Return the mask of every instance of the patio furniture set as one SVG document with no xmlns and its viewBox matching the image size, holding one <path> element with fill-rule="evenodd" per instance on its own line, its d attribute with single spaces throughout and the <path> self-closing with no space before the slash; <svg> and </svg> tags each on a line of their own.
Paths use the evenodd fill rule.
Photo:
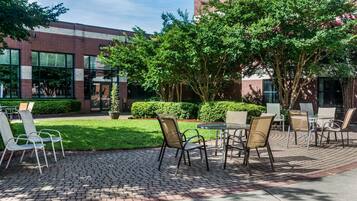
<svg viewBox="0 0 357 201">
<path fill-rule="evenodd" d="M 272 171 L 274 171 L 274 157 L 269 144 L 269 137 L 272 126 L 275 122 L 279 123 L 284 133 L 285 116 L 281 114 L 281 108 L 279 104 L 268 103 L 267 106 L 267 113 L 263 113 L 260 117 L 256 117 L 252 119 L 250 124 L 247 124 L 247 111 L 242 111 L 238 112 L 229 110 L 226 114 L 226 118 L 225 122 L 206 123 L 197 125 L 198 129 L 207 129 L 216 131 L 215 150 L 214 154 L 217 155 L 218 150 L 222 150 L 222 156 L 223 168 L 226 168 L 227 159 L 230 152 L 231 159 L 233 155 L 233 150 L 237 150 L 238 157 L 243 156 L 243 164 L 248 170 L 250 176 L 251 170 L 249 163 L 250 154 L 251 150 L 255 150 L 259 159 L 260 157 L 259 150 L 263 148 L 267 150 Z M 313 111 L 312 103 L 300 103 L 300 110 L 289 110 L 289 121 L 287 147 L 289 146 L 290 136 L 293 131 L 296 145 L 298 141 L 298 137 L 297 133 L 303 133 L 302 137 L 306 143 L 307 150 L 309 148 L 310 140 L 315 133 L 315 145 L 318 146 L 318 140 L 322 146 L 322 138 L 326 138 L 328 144 L 330 141 L 330 133 L 334 133 L 336 142 L 338 140 L 337 133 L 341 134 L 342 146 L 345 147 L 344 134 L 347 134 L 347 144 L 349 144 L 350 123 L 356 108 L 352 108 L 347 111 L 343 121 L 335 119 L 336 108 L 319 108 L 316 117 Z M 176 149 L 176 153 L 175 157 L 179 157 L 176 170 L 176 175 L 183 157 L 184 164 L 186 164 L 186 155 L 187 155 L 188 165 L 191 166 L 190 156 L 189 151 L 198 150 L 202 161 L 203 157 L 202 151 L 204 153 L 207 171 L 209 171 L 209 166 L 207 152 L 207 144 L 204 138 L 197 129 L 190 129 L 183 132 L 180 131 L 176 118 L 173 116 L 160 114 L 157 118 L 160 124 L 164 139 L 160 151 L 158 159 L 159 163 L 159 169 L 160 171 L 166 148 L 172 148 Z M 187 139 L 186 134 L 189 132 L 194 132 L 194 136 Z M 317 139 L 320 134 L 320 140 Z M 196 143 L 192 142 L 196 139 Z"/>
<path fill-rule="evenodd" d="M 31 157 L 35 153 L 36 158 L 38 167 L 40 174 L 42 174 L 42 170 L 40 161 L 38 151 L 42 151 L 44 155 L 45 165 L 48 168 L 48 163 L 46 155 L 45 147 L 46 143 L 51 143 L 53 152 L 54 159 L 57 163 L 57 158 L 55 150 L 54 143 L 60 143 L 61 148 L 63 157 L 65 156 L 63 147 L 61 134 L 59 131 L 51 129 L 43 129 L 39 131 L 36 128 L 31 111 L 34 105 L 26 103 L 21 103 L 19 107 L 11 110 L 11 115 L 16 115 L 20 117 L 24 126 L 25 134 L 20 134 L 15 137 L 13 134 L 10 124 L 10 120 L 9 115 L 3 111 L 0 111 L 0 131 L 2 138 L 4 146 L 5 146 L 0 160 L 0 167 L 4 159 L 5 154 L 10 150 L 10 155 L 7 162 L 5 168 L 9 168 L 8 167 L 15 151 L 22 151 L 20 162 L 22 161 L 27 150 L 32 150 Z M 13 113 L 13 111 L 17 111 L 17 113 Z"/>
</svg>

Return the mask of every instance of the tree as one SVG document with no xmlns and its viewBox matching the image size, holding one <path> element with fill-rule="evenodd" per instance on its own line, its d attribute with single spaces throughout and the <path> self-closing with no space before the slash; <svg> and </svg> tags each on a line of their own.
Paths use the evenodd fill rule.
<svg viewBox="0 0 357 201">
<path fill-rule="evenodd" d="M 244 48 L 244 44 L 240 40 L 243 31 L 240 31 L 238 26 L 231 27 L 220 24 L 220 18 L 213 16 L 202 17 L 199 21 L 191 20 L 186 12 L 179 11 L 177 17 L 170 13 L 166 13 L 162 15 L 164 27 L 160 33 L 148 36 L 141 30 L 137 28 L 129 44 L 125 44 L 117 42 L 111 47 L 104 48 L 102 59 L 103 62 L 120 68 L 128 73 L 128 77 L 135 80 L 147 89 L 152 89 L 158 93 L 163 100 L 170 101 L 174 100 L 181 101 L 182 91 L 182 85 L 188 85 L 200 98 L 203 102 L 215 100 L 222 89 L 224 82 L 239 77 L 239 71 L 237 70 L 239 58 L 243 58 L 240 49 Z"/>
<path fill-rule="evenodd" d="M 5 38 L 9 37 L 16 40 L 26 40 L 30 35 L 29 31 L 39 26 L 47 27 L 51 21 L 56 21 L 58 16 L 66 12 L 68 10 L 62 6 L 64 4 L 59 4 L 53 7 L 42 7 L 35 2 L 29 4 L 27 0 L 0 0 L 0 47 L 6 47 Z"/>
<path fill-rule="evenodd" d="M 356 7 L 351 3 L 346 0 L 337 0 L 335 1 L 325 0 L 228 0 L 223 3 L 216 1 L 211 1 L 211 6 L 215 8 L 213 12 L 209 12 L 205 15 L 221 16 L 221 22 L 228 26 L 232 27 L 238 25 L 243 26 L 245 31 L 244 36 L 249 48 L 250 63 L 247 63 L 243 71 L 246 74 L 258 73 L 263 71 L 270 76 L 277 86 L 280 102 L 284 108 L 292 108 L 305 87 L 322 71 L 327 71 L 329 66 L 323 65 L 323 61 L 345 47 L 346 41 L 352 37 L 350 31 L 355 21 L 350 19 L 345 19 L 343 24 L 336 24 L 336 18 L 345 14 L 356 12 Z"/>
</svg>

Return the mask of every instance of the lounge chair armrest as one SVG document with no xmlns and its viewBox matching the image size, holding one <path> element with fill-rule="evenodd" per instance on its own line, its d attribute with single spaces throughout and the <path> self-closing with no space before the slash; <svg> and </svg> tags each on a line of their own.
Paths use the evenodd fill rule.
<svg viewBox="0 0 357 201">
<path fill-rule="evenodd" d="M 198 134 L 196 135 L 199 135 L 199 131 L 196 129 L 186 129 L 182 134 L 186 135 L 185 134 L 185 133 L 190 131 L 194 131 Z"/>
<path fill-rule="evenodd" d="M 200 139 L 199 140 L 199 144 L 201 141 L 202 140 L 204 147 L 205 145 L 205 140 L 203 136 L 201 135 L 196 135 L 194 136 L 193 136 L 187 139 L 187 140 L 184 145 L 185 148 L 187 144 L 192 140 L 196 138 Z"/>
<path fill-rule="evenodd" d="M 51 135 L 50 133 L 46 132 L 33 132 L 29 134 L 29 137 L 41 137 L 41 135 L 45 135 L 48 136 L 52 141 L 52 137 L 56 135 Z"/>
<path fill-rule="evenodd" d="M 27 136 L 29 142 L 30 141 L 34 143 L 34 141 L 30 139 L 34 139 L 34 138 L 38 139 L 41 143 L 42 145 L 43 143 L 44 145 L 43 140 L 40 136 L 36 135 L 40 133 L 37 132 L 31 132 L 33 133 L 29 133 Z"/>
<path fill-rule="evenodd" d="M 53 135 L 53 134 L 57 134 L 60 138 L 61 136 L 61 132 L 57 130 L 53 129 L 41 129 L 39 133 L 46 132 Z"/>
</svg>

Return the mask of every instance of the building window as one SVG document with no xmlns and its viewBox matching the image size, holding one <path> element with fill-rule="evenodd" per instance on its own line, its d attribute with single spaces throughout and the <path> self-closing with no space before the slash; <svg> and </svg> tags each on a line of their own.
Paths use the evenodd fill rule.
<svg viewBox="0 0 357 201">
<path fill-rule="evenodd" d="M 32 51 L 32 93 L 33 97 L 42 98 L 73 98 L 73 77 L 74 63 L 72 54 L 51 53 Z"/>
<path fill-rule="evenodd" d="M 20 65 L 19 50 L 11 49 L 4 49 L 1 51 L 0 49 L 0 98 L 19 98 L 20 84 Z"/>
<path fill-rule="evenodd" d="M 343 103 L 343 99 L 341 85 L 339 81 L 339 80 L 328 78 L 319 78 L 318 94 L 319 106 L 324 107 L 342 107 Z"/>
<path fill-rule="evenodd" d="M 278 93 L 276 87 L 273 82 L 272 80 L 263 80 L 263 90 L 264 102 L 267 103 L 278 103 L 279 101 Z"/>
</svg>

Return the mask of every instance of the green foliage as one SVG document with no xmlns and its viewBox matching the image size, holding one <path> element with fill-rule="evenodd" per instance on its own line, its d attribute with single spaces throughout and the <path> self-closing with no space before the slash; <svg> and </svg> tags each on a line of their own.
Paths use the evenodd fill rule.
<svg viewBox="0 0 357 201">
<path fill-rule="evenodd" d="M 27 102 L 31 101 L 35 102 L 35 104 L 32 113 L 35 114 L 56 114 L 74 112 L 79 112 L 81 108 L 81 102 L 76 100 L 67 100 L 63 99 L 65 100 L 0 100 L 0 105 L 3 106 L 11 106 L 18 107 L 21 102 Z"/>
<path fill-rule="evenodd" d="M 326 70 L 326 66 L 322 65 L 325 58 L 330 57 L 345 47 L 347 42 L 351 37 L 353 28 L 356 24 L 356 20 L 342 16 L 351 13 L 356 13 L 356 6 L 352 4 L 349 0 L 339 0 L 337 1 L 325 0 L 228 0 L 221 4 L 220 1 L 211 1 L 211 6 L 215 7 L 215 12 L 206 11 L 205 15 L 220 18 L 222 24 L 228 27 L 236 27 L 237 32 L 244 30 L 242 39 L 246 45 L 244 50 L 248 63 L 245 63 L 244 74 L 263 73 L 268 74 L 276 83 L 281 104 L 286 108 L 292 107 L 302 91 L 303 87 L 307 85 L 316 77 L 318 73 Z M 342 17 L 342 24 L 336 21 L 337 17 Z"/>
<path fill-rule="evenodd" d="M 131 108 L 131 112 L 134 118 L 153 118 L 157 117 L 157 114 L 170 114 L 175 116 L 179 119 L 192 119 L 197 117 L 198 106 L 196 104 L 184 102 L 178 102 L 180 103 L 172 102 L 134 102 Z"/>
<path fill-rule="evenodd" d="M 59 4 L 52 7 L 41 7 L 37 2 L 29 3 L 28 4 L 28 0 L 0 0 L 0 6 L 1 10 L 0 15 L 0 46 L 6 46 L 4 39 L 7 37 L 17 40 L 26 40 L 30 35 L 29 31 L 39 26 L 43 26 L 47 27 L 51 21 L 56 21 L 58 16 L 66 12 L 68 10 L 62 6 L 64 4 Z"/>
<path fill-rule="evenodd" d="M 110 111 L 113 112 L 118 112 L 120 111 L 119 104 L 119 97 L 117 84 L 113 84 L 112 86 L 111 97 L 111 102 L 110 109 L 111 107 Z"/>
<path fill-rule="evenodd" d="M 250 121 L 252 117 L 260 116 L 260 114 L 266 111 L 265 107 L 253 104 L 251 104 L 240 102 L 223 101 L 220 101 L 216 102 L 211 102 L 203 103 L 200 108 L 198 117 L 202 121 L 207 122 L 224 121 L 227 111 L 247 111 L 248 113 L 248 121 Z"/>
</svg>

